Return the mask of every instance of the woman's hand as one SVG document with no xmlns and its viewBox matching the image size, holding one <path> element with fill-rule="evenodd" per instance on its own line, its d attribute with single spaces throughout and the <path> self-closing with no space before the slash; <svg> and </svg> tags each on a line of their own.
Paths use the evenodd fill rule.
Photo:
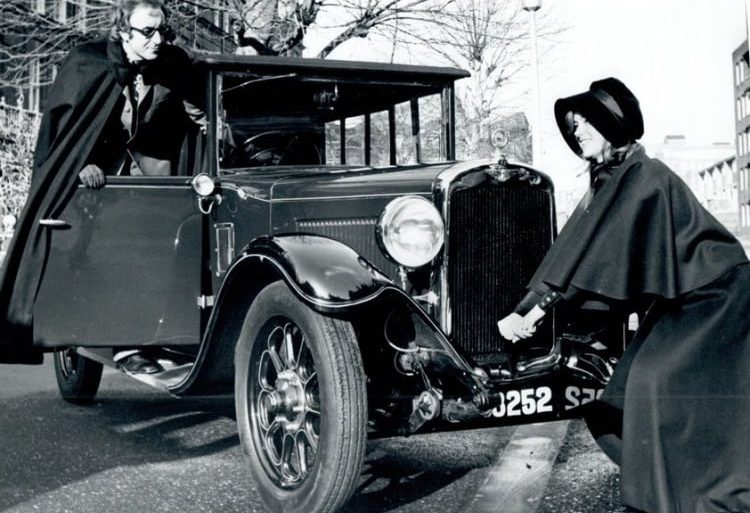
<svg viewBox="0 0 750 513">
<path fill-rule="evenodd" d="M 531 337 L 536 332 L 536 327 L 544 316 L 546 311 L 535 305 L 524 317 L 516 313 L 512 313 L 502 319 L 497 324 L 502 337 L 514 343 L 520 340 Z"/>
<path fill-rule="evenodd" d="M 522 339 L 528 338 L 531 335 L 525 325 L 524 319 L 525 318 L 516 313 L 512 313 L 497 322 L 499 331 L 502 337 L 514 343 Z"/>
</svg>

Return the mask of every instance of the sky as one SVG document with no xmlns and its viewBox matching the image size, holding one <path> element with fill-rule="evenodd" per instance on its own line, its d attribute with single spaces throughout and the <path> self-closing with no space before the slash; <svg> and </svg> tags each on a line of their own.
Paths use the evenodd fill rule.
<svg viewBox="0 0 750 513">
<path fill-rule="evenodd" d="M 734 110 L 732 53 L 747 37 L 745 0 L 549 0 L 546 5 L 568 30 L 553 47 L 547 47 L 540 57 L 543 138 L 545 154 L 544 165 L 572 169 L 578 164 L 558 133 L 552 110 L 555 99 L 586 90 L 591 81 L 610 76 L 620 78 L 639 99 L 644 117 L 645 132 L 642 141 L 647 144 L 661 143 L 666 135 L 684 135 L 688 145 L 707 145 L 717 142 L 734 143 Z"/>
<path fill-rule="evenodd" d="M 540 40 L 539 58 L 543 151 L 542 168 L 562 185 L 582 170 L 580 161 L 572 154 L 560 137 L 553 117 L 553 104 L 556 99 L 587 90 L 591 81 L 610 76 L 620 78 L 640 100 L 645 122 L 644 144 L 663 142 L 665 135 L 684 135 L 689 145 L 707 145 L 716 142 L 734 143 L 734 110 L 732 52 L 747 38 L 745 0 L 543 0 L 538 16 L 548 16 L 553 23 L 567 29 L 550 40 Z M 508 107 L 523 110 L 532 119 L 531 68 L 517 76 L 517 84 L 508 88 Z M 367 40 L 356 40 L 344 46 L 331 57 L 371 60 Z"/>
</svg>

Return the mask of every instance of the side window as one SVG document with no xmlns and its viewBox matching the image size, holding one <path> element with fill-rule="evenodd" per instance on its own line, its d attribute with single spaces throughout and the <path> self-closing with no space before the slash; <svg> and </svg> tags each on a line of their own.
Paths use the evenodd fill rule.
<svg viewBox="0 0 750 513">
<path fill-rule="evenodd" d="M 201 172 L 202 171 L 197 164 L 202 160 L 199 151 L 205 151 L 206 144 L 199 144 L 199 138 L 205 137 L 198 128 L 190 127 L 181 145 L 177 168 L 176 169 L 178 176 L 190 176 Z"/>
<path fill-rule="evenodd" d="M 421 161 L 427 163 L 444 161 L 446 152 L 443 138 L 442 115 L 442 100 L 439 94 L 427 96 L 419 99 L 419 114 L 421 153 Z"/>
<path fill-rule="evenodd" d="M 336 165 L 341 163 L 341 138 L 340 121 L 336 120 L 325 123 L 325 162 L 328 164 Z"/>
<path fill-rule="evenodd" d="M 386 166 L 390 165 L 390 140 L 389 119 L 387 111 L 379 111 L 370 115 L 370 157 L 372 166 Z"/>
<path fill-rule="evenodd" d="M 416 142 L 413 131 L 412 124 L 411 106 L 410 102 L 403 102 L 395 106 L 396 130 L 396 158 L 397 164 L 402 165 L 413 164 L 417 162 L 416 155 Z"/>
<path fill-rule="evenodd" d="M 365 128 L 364 116 L 351 117 L 346 119 L 345 123 L 346 141 L 345 139 L 346 162 L 349 165 L 365 165 L 364 140 L 364 126 Z"/>
</svg>

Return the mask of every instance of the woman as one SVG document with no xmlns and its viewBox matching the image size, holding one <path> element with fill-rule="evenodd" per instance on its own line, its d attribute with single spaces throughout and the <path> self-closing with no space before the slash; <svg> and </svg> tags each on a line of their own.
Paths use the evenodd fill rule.
<svg viewBox="0 0 750 513">
<path fill-rule="evenodd" d="M 555 113 L 562 135 L 572 150 L 590 163 L 591 186 L 530 282 L 529 293 L 514 312 L 497 323 L 502 336 L 514 342 L 530 336 L 552 305 L 563 302 L 571 306 L 592 298 L 632 312 L 650 304 L 633 341 L 628 346 L 601 398 L 606 410 L 611 412 L 621 438 L 620 454 L 612 455 L 621 465 L 622 502 L 646 512 L 750 512 L 750 267 L 738 241 L 700 205 L 685 183 L 659 161 L 649 158 L 637 141 L 643 134 L 643 122 L 637 98 L 619 80 L 608 78 L 591 84 L 589 91 L 556 101 Z"/>
</svg>

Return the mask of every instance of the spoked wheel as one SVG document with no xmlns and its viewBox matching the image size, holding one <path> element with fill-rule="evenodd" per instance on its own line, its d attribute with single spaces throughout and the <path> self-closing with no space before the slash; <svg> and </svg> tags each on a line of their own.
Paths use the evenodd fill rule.
<svg viewBox="0 0 750 513">
<path fill-rule="evenodd" d="M 296 298 L 283 283 L 277 282 L 262 290 L 248 313 L 237 348 L 235 393 L 238 426 L 244 453 L 261 496 L 271 511 L 310 513 L 328 513 L 337 510 L 349 499 L 357 485 L 364 457 L 367 415 L 364 373 L 354 331 L 348 322 L 329 318 L 316 313 Z"/>
<path fill-rule="evenodd" d="M 59 390 L 64 400 L 76 404 L 86 404 L 92 402 L 98 390 L 102 374 L 103 366 L 99 363 L 79 355 L 74 348 L 67 348 L 54 351 L 54 367 Z"/>
</svg>

